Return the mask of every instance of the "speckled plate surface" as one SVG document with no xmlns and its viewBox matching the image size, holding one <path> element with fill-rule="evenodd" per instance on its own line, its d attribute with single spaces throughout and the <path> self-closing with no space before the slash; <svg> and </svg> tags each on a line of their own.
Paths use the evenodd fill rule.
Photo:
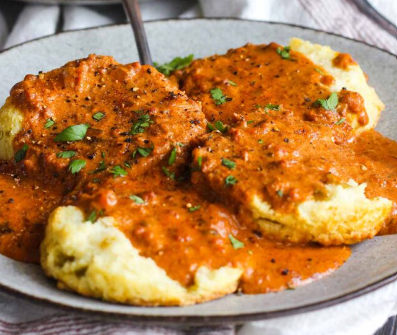
<svg viewBox="0 0 397 335">
<path fill-rule="evenodd" d="M 353 255 L 345 265 L 328 277 L 297 289 L 263 295 L 233 295 L 207 303 L 188 307 L 146 308 L 118 305 L 86 298 L 70 293 L 57 290 L 53 282 L 45 277 L 38 266 L 19 263 L 0 256 L 0 286 L 36 299 L 82 310 L 131 317 L 137 320 L 153 320 L 165 322 L 183 321 L 190 322 L 220 322 L 230 320 L 256 320 L 297 313 L 332 305 L 364 294 L 393 281 L 397 280 L 397 235 L 376 238 L 353 247 Z M 365 44 L 337 36 L 299 27 L 272 23 L 224 19 L 196 19 L 192 20 L 174 20 L 151 22 L 146 24 L 149 41 L 154 60 L 161 62 L 168 61 L 174 57 L 194 53 L 197 58 L 225 52 L 229 48 L 241 46 L 248 42 L 261 43 L 276 41 L 282 44 L 287 44 L 289 38 L 295 36 L 318 43 L 330 45 L 333 49 L 351 53 L 369 76 L 371 85 L 375 87 L 386 107 L 378 127 L 383 134 L 397 140 L 397 115 L 393 109 L 397 104 L 396 86 L 397 70 L 397 61 L 395 56 Z M 91 53 L 111 55 L 121 62 L 132 62 L 138 59 L 131 28 L 127 24 L 65 33 L 27 43 L 0 53 L 0 101 L 4 101 L 11 87 L 28 73 L 36 73 L 40 70 L 46 71 L 60 66 L 70 60 L 84 57 Z"/>
</svg>

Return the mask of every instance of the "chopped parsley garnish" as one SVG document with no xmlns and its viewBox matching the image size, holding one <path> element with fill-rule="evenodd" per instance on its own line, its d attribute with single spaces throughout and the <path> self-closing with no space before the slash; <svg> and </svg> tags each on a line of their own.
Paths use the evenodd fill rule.
<svg viewBox="0 0 397 335">
<path fill-rule="evenodd" d="M 89 215 L 87 218 L 87 221 L 89 221 L 93 223 L 96 221 L 97 217 L 97 215 L 96 210 L 93 210 Z"/>
<path fill-rule="evenodd" d="M 324 72 L 317 68 L 315 68 L 316 71 L 322 75 L 326 75 L 325 74 Z"/>
<path fill-rule="evenodd" d="M 180 147 L 182 147 L 186 145 L 180 142 L 177 142 L 176 145 Z"/>
<path fill-rule="evenodd" d="M 229 238 L 231 243 L 234 249 L 240 249 L 245 247 L 244 243 L 235 238 L 231 233 L 229 236 Z"/>
<path fill-rule="evenodd" d="M 115 178 L 118 177 L 123 177 L 127 175 L 128 173 L 127 171 L 123 169 L 120 165 L 116 165 L 118 166 L 114 166 L 109 172 L 113 174 Z"/>
<path fill-rule="evenodd" d="M 238 85 L 234 82 L 230 80 L 228 80 L 229 84 L 231 84 L 232 86 L 236 86 Z"/>
<path fill-rule="evenodd" d="M 260 138 L 258 141 L 259 144 L 262 144 L 263 142 L 262 138 L 261 140 Z"/>
<path fill-rule="evenodd" d="M 338 101 L 338 96 L 336 92 L 332 92 L 328 99 L 319 99 L 314 102 L 314 105 L 317 106 L 321 106 L 326 110 L 334 110 L 338 104 L 339 100 Z"/>
<path fill-rule="evenodd" d="M 18 151 L 16 153 L 14 158 L 16 163 L 20 162 L 21 161 L 25 158 L 27 150 L 28 150 L 29 146 L 26 144 L 24 144 L 22 148 Z"/>
<path fill-rule="evenodd" d="M 282 197 L 283 195 L 283 191 L 281 190 L 277 190 L 276 192 L 279 197 Z"/>
<path fill-rule="evenodd" d="M 334 124 L 339 125 L 340 125 L 344 123 L 345 121 L 345 117 L 344 119 L 343 117 Z"/>
<path fill-rule="evenodd" d="M 173 180 L 175 179 L 175 173 L 170 171 L 169 170 L 169 169 L 163 166 L 162 169 L 165 175 L 169 178 Z"/>
<path fill-rule="evenodd" d="M 177 154 L 177 150 L 175 146 L 171 152 L 170 156 L 168 160 L 168 165 L 171 166 L 175 163 Z"/>
<path fill-rule="evenodd" d="M 92 172 L 92 173 L 96 173 L 101 172 L 105 170 L 106 170 L 106 168 L 105 161 L 101 161 L 98 166 L 98 168 L 93 171 Z"/>
<path fill-rule="evenodd" d="M 84 160 L 75 160 L 70 163 L 68 168 L 71 173 L 73 174 L 77 173 L 86 166 L 86 161 Z"/>
<path fill-rule="evenodd" d="M 127 168 L 131 168 L 131 166 L 129 162 L 124 162 L 124 164 Z"/>
<path fill-rule="evenodd" d="M 290 47 L 289 46 L 282 48 L 278 47 L 276 50 L 279 55 L 280 55 L 282 59 L 290 59 Z"/>
<path fill-rule="evenodd" d="M 197 160 L 199 170 L 203 169 L 202 168 L 202 156 L 199 156 Z"/>
<path fill-rule="evenodd" d="M 137 204 L 144 204 L 145 202 L 142 198 L 136 195 L 130 195 L 129 198 L 135 202 Z"/>
<path fill-rule="evenodd" d="M 249 120 L 248 122 L 247 120 L 247 125 L 248 125 L 255 122 L 255 120 Z"/>
<path fill-rule="evenodd" d="M 162 73 L 167 76 L 169 76 L 173 71 L 182 69 L 190 65 L 190 64 L 193 60 L 194 56 L 195 55 L 191 54 L 188 56 L 183 58 L 179 57 L 174 58 L 171 62 L 160 65 L 154 61 L 154 65 L 158 71 Z"/>
<path fill-rule="evenodd" d="M 63 142 L 72 141 L 78 141 L 84 139 L 85 136 L 87 131 L 90 126 L 87 124 L 82 124 L 78 125 L 70 126 L 66 128 L 60 133 L 55 137 L 55 141 Z"/>
<path fill-rule="evenodd" d="M 94 120 L 99 121 L 105 116 L 105 114 L 101 112 L 96 112 L 98 113 L 95 113 L 92 117 Z"/>
<path fill-rule="evenodd" d="M 216 129 L 212 124 L 208 123 L 207 124 L 207 128 L 211 131 L 217 130 Z"/>
<path fill-rule="evenodd" d="M 277 104 L 267 104 L 263 106 L 262 106 L 258 104 L 257 105 L 256 103 L 255 108 L 263 108 L 266 113 L 268 109 L 269 110 L 272 110 L 279 111 L 281 106 Z"/>
<path fill-rule="evenodd" d="M 149 114 L 141 114 L 138 119 L 133 125 L 130 131 L 130 134 L 134 135 L 138 134 L 143 133 L 145 132 L 145 128 L 149 127 L 152 122 L 153 124 L 153 121 L 151 121 L 150 116 Z"/>
<path fill-rule="evenodd" d="M 220 105 L 226 102 L 226 97 L 223 93 L 221 89 L 217 87 L 210 90 L 211 95 L 213 100 L 214 100 L 216 105 Z"/>
<path fill-rule="evenodd" d="M 238 181 L 234 176 L 230 175 L 226 177 L 225 180 L 225 184 L 226 186 L 231 185 L 233 185 L 237 183 Z"/>
<path fill-rule="evenodd" d="M 236 163 L 233 161 L 229 160 L 225 158 L 222 158 L 222 165 L 230 169 L 235 169 L 236 167 Z"/>
<path fill-rule="evenodd" d="M 201 207 L 201 205 L 199 205 L 195 206 L 189 207 L 189 212 L 194 212 L 200 209 Z"/>
<path fill-rule="evenodd" d="M 217 121 L 213 124 L 215 125 L 210 125 L 212 124 L 208 123 L 207 124 L 208 129 L 212 131 L 217 130 L 218 130 L 223 133 L 227 132 L 228 129 L 226 125 L 224 125 L 222 121 Z"/>
<path fill-rule="evenodd" d="M 266 106 L 265 104 L 265 109 L 276 110 L 276 111 L 280 110 L 280 105 L 276 104 L 267 104 Z"/>
<path fill-rule="evenodd" d="M 48 118 L 44 126 L 46 129 L 50 128 L 55 124 L 55 120 L 54 122 L 50 117 L 49 120 Z"/>
<path fill-rule="evenodd" d="M 133 156 L 131 157 L 135 158 L 135 157 L 138 152 L 141 156 L 146 157 L 153 151 L 153 148 L 149 148 L 139 147 L 133 152 Z"/>
<path fill-rule="evenodd" d="M 57 153 L 56 156 L 59 158 L 71 158 L 75 156 L 76 155 L 76 151 L 72 151 L 73 150 L 69 151 L 66 151 Z"/>
</svg>

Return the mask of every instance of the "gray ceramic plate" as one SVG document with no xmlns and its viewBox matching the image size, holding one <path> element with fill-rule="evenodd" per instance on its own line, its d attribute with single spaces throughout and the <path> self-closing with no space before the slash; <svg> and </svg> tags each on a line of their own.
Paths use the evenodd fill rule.
<svg viewBox="0 0 397 335">
<path fill-rule="evenodd" d="M 350 260 L 336 272 L 324 279 L 291 291 L 262 295 L 232 295 L 222 299 L 199 305 L 181 308 L 143 308 L 117 305 L 86 298 L 57 290 L 53 282 L 45 278 L 38 266 L 22 264 L 0 256 L 0 285 L 13 291 L 41 300 L 83 310 L 128 316 L 141 320 L 173 321 L 182 320 L 193 322 L 212 322 L 261 319 L 307 311 L 341 302 L 373 290 L 397 279 L 397 235 L 376 238 L 353 247 L 353 254 Z M 295 36 L 315 42 L 329 45 L 336 50 L 351 53 L 370 77 L 370 83 L 375 87 L 387 107 L 377 129 L 384 134 L 397 140 L 397 116 L 392 109 L 397 105 L 396 87 L 397 63 L 395 56 L 365 44 L 337 36 L 289 25 L 228 19 L 197 19 L 193 20 L 174 20 L 151 22 L 146 25 L 149 40 L 154 59 L 159 62 L 168 61 L 174 57 L 194 53 L 197 58 L 225 52 L 229 48 L 241 46 L 248 42 L 257 43 L 266 43 L 274 40 L 285 45 L 289 38 Z M 36 73 L 40 70 L 46 71 L 60 66 L 70 60 L 87 56 L 90 53 L 113 55 L 119 62 L 132 62 L 138 59 L 131 28 L 127 24 L 66 33 L 30 42 L 6 51 L 0 54 L 0 102 L 6 98 L 11 87 L 28 73 Z"/>
</svg>

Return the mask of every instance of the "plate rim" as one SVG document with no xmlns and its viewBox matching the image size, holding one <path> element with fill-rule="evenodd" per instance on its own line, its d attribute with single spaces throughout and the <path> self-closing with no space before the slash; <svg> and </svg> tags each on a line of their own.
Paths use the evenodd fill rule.
<svg viewBox="0 0 397 335">
<path fill-rule="evenodd" d="M 236 21 L 260 23 L 293 27 L 325 34 L 341 38 L 358 43 L 362 44 L 368 47 L 373 48 L 392 56 L 396 57 L 397 55 L 388 50 L 370 44 L 366 42 L 331 32 L 326 31 L 321 29 L 313 28 L 296 24 L 273 21 L 260 20 L 236 18 L 237 17 L 214 17 L 200 18 L 202 17 L 184 18 L 172 17 L 172 18 L 145 20 L 143 24 L 157 23 L 175 21 Z M 95 27 L 91 27 L 73 30 L 62 31 L 57 33 L 36 38 L 12 46 L 1 50 L 0 55 L 15 48 L 19 47 L 45 39 L 50 38 L 54 38 L 60 35 L 69 34 L 74 34 L 82 31 L 95 30 L 99 30 L 105 28 L 128 26 L 131 24 L 127 23 L 120 23 L 104 25 Z M 24 0 L 16 0 L 20 2 Z"/>
<path fill-rule="evenodd" d="M 155 322 L 168 325 L 177 322 L 183 322 L 184 324 L 195 325 L 210 324 L 239 323 L 266 320 L 295 315 L 319 310 L 337 305 L 371 293 L 397 281 L 397 270 L 394 274 L 373 283 L 365 287 L 333 298 L 325 301 L 310 304 L 287 309 L 269 312 L 258 312 L 246 314 L 201 316 L 199 315 L 180 315 L 176 316 L 162 315 L 134 315 L 121 312 L 108 312 L 81 307 L 75 307 L 58 302 L 51 301 L 47 298 L 40 297 L 21 292 L 0 283 L 0 290 L 10 295 L 21 298 L 28 298 L 41 305 L 48 307 L 54 307 L 66 312 L 81 313 L 87 316 L 101 316 L 105 318 L 110 318 L 118 320 L 128 320 L 140 323 Z M 69 294 L 76 294 L 73 291 Z"/>
<path fill-rule="evenodd" d="M 32 299 L 35 302 L 49 306 L 55 306 L 65 311 L 80 312 L 88 315 L 95 316 L 111 317 L 117 319 L 126 319 L 138 322 L 157 322 L 167 324 L 175 322 L 183 322 L 187 324 L 201 324 L 205 322 L 208 324 L 220 324 L 230 322 L 240 322 L 255 321 L 275 318 L 299 314 L 334 306 L 341 303 L 357 298 L 377 290 L 387 285 L 397 281 L 397 269 L 395 272 L 366 286 L 347 293 L 345 293 L 328 300 L 312 303 L 302 306 L 268 312 L 258 312 L 245 314 L 201 316 L 199 315 L 180 315 L 176 316 L 162 315 L 133 315 L 121 312 L 108 312 L 81 307 L 76 307 L 57 302 L 52 301 L 47 298 L 37 296 L 27 293 L 21 292 L 13 288 L 0 283 L 0 289 L 5 292 L 14 296 Z M 369 47 L 392 56 L 396 58 L 396 55 L 389 51 L 355 39 L 318 29 L 311 28 L 299 25 L 270 21 L 253 20 L 225 17 L 214 17 L 212 18 L 171 18 L 145 21 L 145 23 L 157 23 L 175 21 L 233 21 L 252 22 L 293 27 L 334 36 L 365 45 Z M 0 55 L 26 44 L 35 43 L 41 40 L 55 38 L 59 35 L 68 34 L 77 34 L 81 31 L 92 30 L 98 30 L 107 28 L 129 26 L 128 22 L 123 24 L 113 24 L 76 30 L 62 32 L 38 38 L 22 43 L 16 45 L 0 51 Z"/>
</svg>

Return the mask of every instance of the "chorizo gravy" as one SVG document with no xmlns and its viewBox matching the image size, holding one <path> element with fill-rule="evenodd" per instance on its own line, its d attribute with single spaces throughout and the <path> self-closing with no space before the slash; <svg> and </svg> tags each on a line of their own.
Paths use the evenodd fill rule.
<svg viewBox="0 0 397 335">
<path fill-rule="evenodd" d="M 21 117 L 20 129 L 11 139 L 13 155 L 0 161 L 0 253 L 18 261 L 40 263 L 40 247 L 51 212 L 59 206 L 76 206 L 83 211 L 87 222 L 94 224 L 100 217 L 112 217 L 121 231 L 142 256 L 150 258 L 171 278 L 184 287 L 193 285 L 196 272 L 202 265 L 212 270 L 227 266 L 243 270 L 236 290 L 249 294 L 266 293 L 294 287 L 330 273 L 347 261 L 351 252 L 347 245 L 378 234 L 397 233 L 397 143 L 366 127 L 370 121 L 361 94 L 344 88 L 337 92 L 330 90 L 336 79 L 301 53 L 272 43 L 258 46 L 249 45 L 194 62 L 190 56 L 156 68 L 136 63 L 121 65 L 111 57 L 91 55 L 85 59 L 74 61 L 50 72 L 30 75 L 14 86 L 4 108 L 17 110 Z M 294 215 L 299 204 L 309 198 L 324 199 L 330 184 L 347 185 L 350 179 L 365 185 L 366 200 L 388 199 L 391 205 L 385 207 L 385 214 L 367 236 L 322 240 L 308 233 L 307 237 L 295 242 L 262 229 L 251 212 L 249 200 L 254 191 L 280 215 Z M 340 53 L 333 59 L 333 66 L 345 70 L 356 64 L 350 55 Z"/>
</svg>

